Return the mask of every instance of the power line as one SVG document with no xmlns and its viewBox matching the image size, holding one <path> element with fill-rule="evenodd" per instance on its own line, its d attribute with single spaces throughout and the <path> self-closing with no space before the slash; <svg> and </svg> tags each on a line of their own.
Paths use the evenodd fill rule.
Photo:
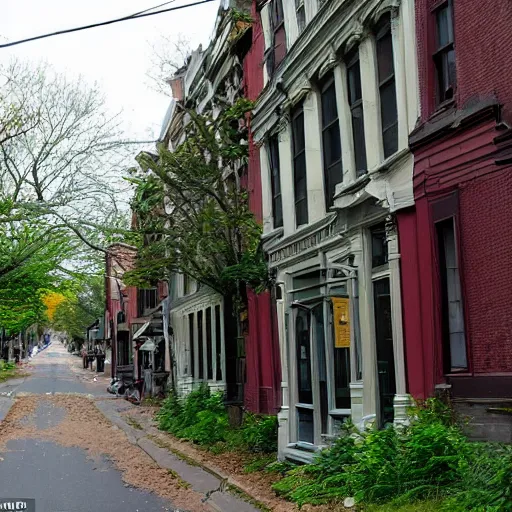
<svg viewBox="0 0 512 512">
<path fill-rule="evenodd" d="M 161 14 L 211 2 L 215 0 L 201 0 L 195 2 L 152 12 L 145 12 L 154 8 L 148 9 L 137 14 L 115 19 L 83 26 L 58 31 L 28 38 L 3 44 L 0 45 L 0 49 L 10 47 L 24 43 L 51 37 L 80 31 L 130 20 Z M 171 2 L 167 2 L 161 5 L 165 5 Z"/>
<path fill-rule="evenodd" d="M 169 1 L 168 1 L 158 5 L 144 10 L 133 14 L 132 17 L 136 17 L 150 11 L 152 11 L 159 8 L 164 6 L 175 2 L 177 0 L 171 0 Z"/>
</svg>

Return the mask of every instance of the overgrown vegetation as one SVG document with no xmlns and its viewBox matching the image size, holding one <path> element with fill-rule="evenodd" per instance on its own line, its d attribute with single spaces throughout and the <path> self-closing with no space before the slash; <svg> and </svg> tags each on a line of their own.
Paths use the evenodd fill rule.
<svg viewBox="0 0 512 512">
<path fill-rule="evenodd" d="M 448 410 L 438 400 L 429 400 L 425 405 L 412 411 L 411 426 L 370 431 L 360 434 L 348 427 L 346 432 L 331 448 L 320 453 L 313 464 L 290 470 L 285 477 L 274 485 L 274 490 L 280 495 L 301 505 L 308 504 L 340 503 L 347 497 L 354 497 L 359 504 L 388 504 L 395 509 L 420 503 L 418 510 L 423 510 L 424 502 L 436 503 L 434 510 L 454 512 L 476 511 L 495 512 L 504 512 L 512 510 L 512 447 L 496 444 L 470 443 Z"/>
<path fill-rule="evenodd" d="M 186 439 L 216 452 L 228 450 L 244 450 L 249 452 L 265 454 L 272 453 L 277 450 L 277 421 L 275 417 L 250 414 L 246 414 L 242 426 L 238 428 L 230 427 L 224 404 L 224 397 L 221 392 L 211 393 L 209 388 L 205 383 L 182 399 L 172 392 L 165 400 L 157 416 L 159 428 L 179 438 Z"/>
<path fill-rule="evenodd" d="M 17 368 L 15 363 L 5 362 L 2 360 L 0 360 L 0 382 L 2 382 L 11 378 L 18 376 Z"/>
</svg>

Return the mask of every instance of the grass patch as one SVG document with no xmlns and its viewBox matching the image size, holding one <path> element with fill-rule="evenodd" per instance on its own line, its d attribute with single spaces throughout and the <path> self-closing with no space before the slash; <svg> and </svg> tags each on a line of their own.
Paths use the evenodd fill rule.
<svg viewBox="0 0 512 512">
<path fill-rule="evenodd" d="M 250 461 L 245 464 L 244 469 L 244 473 L 253 473 L 263 471 L 270 465 L 276 461 L 276 457 L 275 454 L 269 454 L 267 455 L 258 455 L 254 457 Z"/>
<path fill-rule="evenodd" d="M 437 501 L 428 501 L 424 502 L 412 503 L 406 505 L 398 506 L 393 504 L 375 505 L 371 505 L 364 507 L 363 511 L 366 512 L 440 512 L 443 510 L 441 502 Z"/>
<path fill-rule="evenodd" d="M 162 398 L 154 397 L 148 397 L 143 399 L 141 403 L 142 406 L 153 407 L 159 407 L 163 404 L 163 400 Z"/>
<path fill-rule="evenodd" d="M 7 364 L 4 360 L 0 360 L 0 382 L 4 382 L 10 379 L 27 377 L 30 374 L 26 372 L 17 367 L 15 363 L 8 362 Z"/>
<path fill-rule="evenodd" d="M 184 489 L 188 489 L 191 488 L 191 484 L 182 479 L 180 475 L 174 470 L 170 469 L 168 469 L 168 473 L 176 483 L 178 486 Z"/>
<path fill-rule="evenodd" d="M 137 430 L 142 431 L 143 429 L 142 425 L 134 418 L 131 416 L 126 416 L 125 419 L 126 422 L 133 428 Z"/>
</svg>

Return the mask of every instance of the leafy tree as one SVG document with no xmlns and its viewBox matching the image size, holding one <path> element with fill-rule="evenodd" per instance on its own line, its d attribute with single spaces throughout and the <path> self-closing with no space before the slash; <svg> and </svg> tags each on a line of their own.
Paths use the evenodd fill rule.
<svg viewBox="0 0 512 512">
<path fill-rule="evenodd" d="M 158 156 L 146 154 L 139 155 L 140 170 L 133 170 L 129 180 L 137 186 L 132 206 L 137 218 L 138 228 L 149 243 L 140 248 L 137 269 L 127 273 L 126 278 L 134 284 L 144 284 L 151 280 L 166 279 L 170 273 L 179 272 L 186 274 L 225 296 L 237 296 L 240 292 L 240 284 L 247 284 L 256 288 L 266 287 L 267 271 L 260 245 L 261 228 L 249 209 L 247 192 L 241 187 L 241 177 L 248 157 L 247 130 L 239 127 L 254 105 L 248 100 L 240 99 L 233 106 L 225 108 L 217 117 L 189 112 L 190 122 L 186 128 L 186 139 L 174 152 L 160 146 Z"/>
<path fill-rule="evenodd" d="M 66 333 L 71 340 L 83 340 L 85 336 L 86 328 L 103 315 L 105 306 L 104 287 L 104 277 L 97 275 L 88 277 L 84 280 L 81 280 L 74 283 L 74 290 L 69 290 L 66 296 L 66 300 L 62 301 L 56 308 L 51 325 L 55 330 Z"/>
</svg>

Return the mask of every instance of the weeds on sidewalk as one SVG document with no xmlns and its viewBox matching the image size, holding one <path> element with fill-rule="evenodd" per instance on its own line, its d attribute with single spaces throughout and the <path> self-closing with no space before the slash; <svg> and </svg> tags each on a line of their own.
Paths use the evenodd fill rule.
<svg viewBox="0 0 512 512">
<path fill-rule="evenodd" d="M 275 417 L 269 416 L 246 414 L 242 425 L 238 428 L 234 428 L 229 425 L 228 417 L 224 404 L 224 398 L 222 393 L 211 393 L 208 385 L 203 385 L 182 399 L 172 393 L 165 399 L 157 416 L 159 428 L 172 434 L 177 438 L 189 440 L 210 450 L 215 453 L 232 450 L 243 450 L 253 453 L 274 453 L 277 449 L 277 421 Z"/>
<path fill-rule="evenodd" d="M 6 362 L 0 359 L 0 382 L 3 382 L 9 379 L 16 378 L 24 377 L 28 375 L 28 373 L 22 371 L 16 364 L 11 362 Z"/>
<path fill-rule="evenodd" d="M 468 511 L 505 512 L 512 510 L 512 446 L 469 442 L 458 425 L 453 422 L 451 411 L 436 400 L 428 400 L 425 405 L 412 411 L 411 424 L 407 427 L 373 430 L 360 434 L 348 425 L 344 434 L 331 448 L 320 453 L 312 464 L 291 469 L 285 477 L 272 486 L 277 493 L 301 506 L 307 504 L 342 503 L 345 497 L 354 497 L 359 504 L 375 504 L 371 511 L 400 510 L 436 510 L 447 512 L 464 512 Z M 378 508 L 386 503 L 391 505 L 387 508 Z"/>
</svg>

